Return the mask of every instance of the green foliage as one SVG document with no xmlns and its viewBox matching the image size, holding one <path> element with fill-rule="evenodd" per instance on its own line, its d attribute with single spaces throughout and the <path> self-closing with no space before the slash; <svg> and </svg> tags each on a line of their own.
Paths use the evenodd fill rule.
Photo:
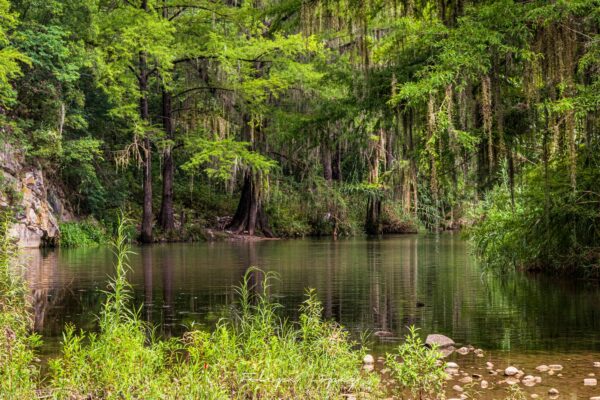
<svg viewBox="0 0 600 400">
<path fill-rule="evenodd" d="M 415 327 L 411 325 L 409 333 L 405 338 L 405 342 L 398 347 L 398 354 L 387 354 L 387 365 L 392 369 L 392 374 L 398 381 L 403 388 L 408 389 L 415 398 L 444 398 L 443 393 L 443 388 L 445 384 L 445 374 L 443 366 L 440 362 L 441 354 L 437 351 L 435 347 L 431 349 L 425 346 Z M 397 361 L 398 355 L 402 361 Z"/>
<path fill-rule="evenodd" d="M 575 195 L 570 184 L 570 177 L 567 160 L 555 160 L 545 170 L 542 166 L 530 168 L 526 174 L 527 185 L 515 189 L 513 205 L 509 188 L 506 184 L 494 188 L 474 212 L 477 217 L 474 224 L 469 230 L 475 249 L 486 265 L 494 270 L 505 271 L 513 269 L 531 269 L 544 270 L 559 273 L 583 273 L 592 276 L 597 275 L 599 267 L 598 253 L 599 217 L 594 207 L 599 201 L 594 187 L 600 178 L 596 168 L 582 168 L 578 176 L 578 194 Z M 592 157 L 583 162 L 594 162 L 596 155 L 591 153 Z"/>
<path fill-rule="evenodd" d="M 208 177 L 224 181 L 231 179 L 232 174 L 237 170 L 243 170 L 248 169 L 258 174 L 266 176 L 276 165 L 273 161 L 269 159 L 257 152 L 250 150 L 250 143 L 240 142 L 230 139 L 225 139 L 207 140 L 200 138 L 194 138 L 189 141 L 187 145 L 188 150 L 192 152 L 192 155 L 188 162 L 182 168 L 189 171 L 196 170 L 202 166 Z"/>
<path fill-rule="evenodd" d="M 10 4 L 9 0 L 0 0 L 0 106 L 5 107 L 13 104 L 14 100 L 15 92 L 12 86 L 12 81 L 16 78 L 22 75 L 21 68 L 22 64 L 28 64 L 30 61 L 27 56 L 14 47 L 12 40 L 12 31 L 18 23 L 17 15 L 10 10 Z"/>
<path fill-rule="evenodd" d="M 104 227 L 103 227 L 96 221 L 90 219 L 76 222 L 66 222 L 60 223 L 60 239 L 59 243 L 60 247 L 79 247 L 94 246 L 108 243 L 109 236 L 108 236 Z"/>
</svg>

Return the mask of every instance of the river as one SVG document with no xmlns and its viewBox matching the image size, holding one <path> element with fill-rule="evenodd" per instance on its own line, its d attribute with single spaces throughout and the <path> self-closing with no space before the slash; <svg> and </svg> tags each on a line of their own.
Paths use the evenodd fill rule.
<svg viewBox="0 0 600 400">
<path fill-rule="evenodd" d="M 512 363 L 527 373 L 542 375 L 533 368 L 540 364 L 562 364 L 565 369 L 556 376 L 544 376 L 542 383 L 526 391 L 545 395 L 549 387 L 555 387 L 572 398 L 587 398 L 600 394 L 600 387 L 583 387 L 583 379 L 591 374 L 600 375 L 600 368 L 593 368 L 593 361 L 600 361 L 600 289 L 597 284 L 521 274 L 497 275 L 484 273 L 471 254 L 467 243 L 457 234 L 389 236 L 380 239 L 358 238 L 336 240 L 326 239 L 200 243 L 192 244 L 164 244 L 134 248 L 129 276 L 134 289 L 135 305 L 142 305 L 141 316 L 156 325 L 158 333 L 164 336 L 179 335 L 191 324 L 208 329 L 226 315 L 236 296 L 234 291 L 250 264 L 278 274 L 271 290 L 274 299 L 282 304 L 284 315 L 294 319 L 306 288 L 315 288 L 324 308 L 324 316 L 339 321 L 358 338 L 361 332 L 387 331 L 394 337 L 384 339 L 371 335 L 369 343 L 376 355 L 393 350 L 409 325 L 418 326 L 423 334 L 442 333 L 462 344 L 470 344 L 485 351 L 485 357 L 453 355 L 449 357 L 471 374 L 477 369 L 486 378 L 485 361 L 491 361 L 501 370 Z M 86 330 L 94 330 L 108 277 L 112 274 L 113 255 L 109 247 L 26 251 L 26 275 L 33 293 L 36 328 L 44 338 L 43 356 L 48 357 L 58 352 L 62 332 L 67 322 Z M 494 398 L 503 386 L 499 383 L 495 389 L 478 397 Z"/>
</svg>

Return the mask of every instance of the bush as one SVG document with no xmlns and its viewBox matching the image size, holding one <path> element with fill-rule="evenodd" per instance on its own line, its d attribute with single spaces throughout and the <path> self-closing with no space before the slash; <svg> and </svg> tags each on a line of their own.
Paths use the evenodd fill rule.
<svg viewBox="0 0 600 400">
<path fill-rule="evenodd" d="M 387 364 L 391 371 L 392 376 L 397 379 L 401 386 L 405 389 L 410 391 L 413 396 L 420 399 L 425 398 L 443 398 L 443 389 L 445 381 L 445 373 L 442 365 L 439 361 L 442 357 L 435 347 L 431 349 L 425 346 L 415 327 L 410 327 L 410 331 L 403 344 L 398 347 L 398 355 L 402 360 L 399 362 L 396 354 L 387 354 Z"/>
<path fill-rule="evenodd" d="M 495 187 L 474 211 L 475 222 L 468 232 L 477 253 L 485 265 L 495 270 L 505 271 L 515 269 L 543 270 L 558 273 L 584 273 L 590 275 L 598 275 L 600 271 L 600 214 L 597 210 L 600 203 L 595 187 L 600 179 L 600 173 L 597 168 L 586 168 L 582 166 L 577 179 L 577 190 L 572 189 L 567 161 L 556 160 L 548 165 L 546 170 L 542 167 L 531 168 L 525 175 L 526 183 L 514 189 L 514 204 L 508 185 L 504 184 Z"/>
<path fill-rule="evenodd" d="M 109 243 L 109 236 L 106 231 L 98 222 L 91 220 L 84 220 L 84 221 L 60 223 L 59 227 L 60 231 L 60 238 L 59 243 L 60 247 L 82 247 L 99 245 Z"/>
</svg>

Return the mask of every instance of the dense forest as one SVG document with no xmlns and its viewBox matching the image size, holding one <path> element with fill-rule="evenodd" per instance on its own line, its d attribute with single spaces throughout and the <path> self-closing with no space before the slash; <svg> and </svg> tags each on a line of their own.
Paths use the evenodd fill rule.
<svg viewBox="0 0 600 400">
<path fill-rule="evenodd" d="M 594 0 L 519 1 L 431 0 L 63 0 L 0 0 L 0 130 L 3 142 L 63 189 L 76 218 L 60 222 L 62 245 L 99 241 L 114 225 L 120 210 L 125 210 L 137 220 L 139 241 L 190 240 L 205 238 L 207 228 L 226 232 L 271 237 L 397 233 L 465 228 L 485 262 L 500 269 L 520 267 L 594 273 L 600 264 L 599 120 L 600 102 L 600 1 Z M 19 193 L 2 183 L 2 203 L 18 214 Z"/>
</svg>

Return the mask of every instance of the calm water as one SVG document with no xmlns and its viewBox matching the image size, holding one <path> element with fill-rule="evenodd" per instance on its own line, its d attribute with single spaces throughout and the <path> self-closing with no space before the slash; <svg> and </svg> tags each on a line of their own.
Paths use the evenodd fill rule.
<svg viewBox="0 0 600 400">
<path fill-rule="evenodd" d="M 444 333 L 460 343 L 471 344 L 505 360 L 535 365 L 536 357 L 547 363 L 572 357 L 585 364 L 600 353 L 600 289 L 595 285 L 546 279 L 538 276 L 513 275 L 501 277 L 484 274 L 470 254 L 467 243 L 457 235 L 445 234 L 440 236 L 399 236 L 373 240 L 367 238 L 248 242 L 235 242 L 159 245 L 135 248 L 130 279 L 135 289 L 135 303 L 143 306 L 142 317 L 159 325 L 158 331 L 167 336 L 180 334 L 191 322 L 210 328 L 228 309 L 235 300 L 233 286 L 238 284 L 250 264 L 279 274 L 271 291 L 276 299 L 285 306 L 285 313 L 294 319 L 306 288 L 315 288 L 323 304 L 326 317 L 339 321 L 357 335 L 363 331 L 387 330 L 400 337 L 412 323 L 425 333 Z M 107 248 L 27 252 L 27 274 L 35 299 L 36 327 L 46 339 L 45 354 L 55 353 L 64 325 L 70 323 L 85 329 L 94 329 L 108 275 L 112 274 L 112 252 Z M 375 351 L 382 351 L 394 345 L 374 338 Z"/>
</svg>

